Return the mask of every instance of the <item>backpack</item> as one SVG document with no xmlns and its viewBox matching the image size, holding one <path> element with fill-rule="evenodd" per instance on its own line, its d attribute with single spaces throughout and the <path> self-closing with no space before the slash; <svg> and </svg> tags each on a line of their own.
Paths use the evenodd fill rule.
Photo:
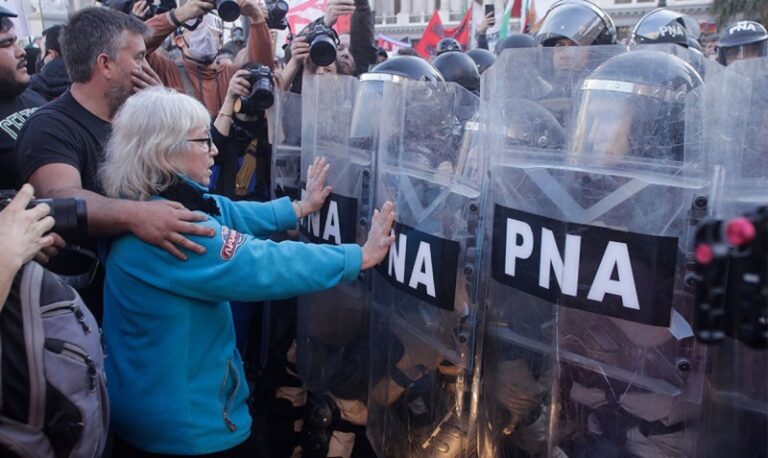
<svg viewBox="0 0 768 458">
<path fill-rule="evenodd" d="M 10 293 L 0 314 L 0 455 L 36 458 L 61 457 L 85 458 L 100 457 L 105 448 L 108 430 L 109 408 L 100 331 L 96 321 L 75 290 L 68 286 L 57 276 L 36 263 L 28 262 L 15 276 Z"/>
</svg>

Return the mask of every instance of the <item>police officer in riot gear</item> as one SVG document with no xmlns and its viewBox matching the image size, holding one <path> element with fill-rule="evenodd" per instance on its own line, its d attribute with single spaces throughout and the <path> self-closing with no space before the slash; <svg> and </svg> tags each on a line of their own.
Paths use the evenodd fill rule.
<svg viewBox="0 0 768 458">
<path fill-rule="evenodd" d="M 559 0 L 547 12 L 535 37 L 536 43 L 543 47 L 553 47 L 552 56 L 552 64 L 554 71 L 550 73 L 552 90 L 541 103 L 554 114 L 560 123 L 566 125 L 572 106 L 571 99 L 576 89 L 575 85 L 600 63 L 599 54 L 585 48 L 594 45 L 608 45 L 616 43 L 616 28 L 610 16 L 594 4 L 586 0 Z"/>
<path fill-rule="evenodd" d="M 601 372 L 603 364 L 639 364 L 610 355 L 614 344 L 643 353 L 650 349 L 664 353 L 663 359 L 650 362 L 643 370 L 660 380 L 679 380 L 674 372 L 664 374 L 665 367 L 676 367 L 680 371 L 680 354 L 685 354 L 693 344 L 690 334 L 692 318 L 681 297 L 676 295 L 671 315 L 678 317 L 666 327 L 648 325 L 622 319 L 603 318 L 590 324 L 586 318 L 591 316 L 579 312 L 567 313 L 562 326 L 571 339 L 563 349 L 578 354 L 592 355 L 602 363 L 587 369 L 569 366 L 564 372 L 570 380 L 569 399 L 561 400 L 576 410 L 584 409 L 582 421 L 586 420 L 587 437 L 576 456 L 621 456 L 646 457 L 691 455 L 689 422 L 698 414 L 697 405 L 689 390 L 702 380 L 692 373 L 689 388 L 685 386 L 678 392 L 666 391 L 658 380 L 644 385 L 638 380 L 605 377 Z M 611 58 L 595 70 L 583 83 L 580 90 L 569 155 L 572 161 L 594 161 L 606 167 L 629 161 L 651 164 L 682 164 L 684 160 L 687 96 L 703 84 L 697 71 L 681 59 L 658 51 L 634 51 Z M 615 174 L 584 174 L 578 185 L 579 204 L 586 207 L 594 205 L 623 185 L 623 178 Z M 624 222 L 606 221 L 609 227 L 618 224 L 634 225 L 640 217 L 664 222 L 664 211 L 647 209 L 644 215 L 628 213 Z M 594 331 L 582 332 L 596 325 L 615 343 L 600 342 Z M 683 231 L 684 223 L 678 219 L 665 230 Z M 683 270 L 685 255 L 678 253 L 676 271 Z M 662 347 L 681 353 L 666 354 Z M 614 397 L 617 390 L 624 393 L 619 399 Z"/>
<path fill-rule="evenodd" d="M 480 48 L 476 48 L 465 52 L 475 63 L 480 74 L 480 75 L 491 66 L 492 66 L 496 59 L 495 55 L 489 51 L 485 49 Z"/>
<path fill-rule="evenodd" d="M 368 354 L 370 293 L 368 280 L 362 278 L 322 297 L 316 296 L 306 298 L 306 307 L 300 303 L 297 345 L 299 358 L 299 371 L 310 393 L 306 406 L 300 439 L 304 457 L 338 456 L 348 458 L 352 455 L 366 456 L 366 432 L 368 388 Z M 329 200 L 338 199 L 339 226 L 349 224 L 353 237 L 359 237 L 371 215 L 373 186 L 372 177 L 375 168 L 380 114 L 383 94 L 387 85 L 397 85 L 409 80 L 430 81 L 443 81 L 442 75 L 428 62 L 418 57 L 404 56 L 388 59 L 361 76 L 354 92 L 344 88 L 340 79 L 316 78 L 309 81 L 303 96 L 318 101 L 311 115 L 310 130 L 315 133 L 314 138 L 306 138 L 310 143 L 320 138 L 325 140 L 306 145 L 317 154 L 332 155 L 330 160 L 343 165 L 341 173 L 328 182 L 335 189 Z M 335 99 L 341 105 L 336 111 L 352 111 L 342 126 L 322 121 L 335 115 L 326 113 L 327 104 L 321 102 L 333 91 L 339 92 Z M 341 199 L 355 202 L 356 214 L 351 223 L 346 222 Z M 303 237 L 309 231 L 302 230 Z"/>
<path fill-rule="evenodd" d="M 616 43 L 616 28 L 610 16 L 603 10 L 594 4 L 586 0 L 562 0 L 555 3 L 547 12 L 541 23 L 536 35 L 536 43 L 541 46 L 576 46 L 607 45 Z"/>
<path fill-rule="evenodd" d="M 465 54 L 460 52 L 448 52 L 440 55 L 432 61 L 433 66 L 442 74 L 446 82 L 455 82 L 474 94 L 479 96 L 480 88 L 480 74 L 476 65 L 472 58 Z"/>
<path fill-rule="evenodd" d="M 757 22 L 753 21 L 739 21 L 727 27 L 721 35 L 717 48 L 717 61 L 724 65 L 728 65 L 737 60 L 751 58 L 762 57 L 768 55 L 768 32 L 764 26 Z"/>
<path fill-rule="evenodd" d="M 526 48 L 534 47 L 535 43 L 533 36 L 521 33 L 513 33 L 496 43 L 495 50 L 496 55 L 499 56 L 505 49 Z"/>
<path fill-rule="evenodd" d="M 455 39 L 451 37 L 446 37 L 439 41 L 436 47 L 436 56 L 439 56 L 444 53 L 452 51 L 456 51 L 461 52 L 462 48 L 459 42 Z"/>
</svg>

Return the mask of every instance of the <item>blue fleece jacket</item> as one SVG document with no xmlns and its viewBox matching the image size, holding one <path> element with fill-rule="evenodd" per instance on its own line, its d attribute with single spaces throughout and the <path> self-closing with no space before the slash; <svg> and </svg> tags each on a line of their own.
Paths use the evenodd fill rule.
<svg viewBox="0 0 768 458">
<path fill-rule="evenodd" d="M 236 202 L 214 195 L 222 214 L 201 223 L 215 229 L 214 238 L 190 237 L 207 249 L 205 255 L 189 254 L 189 261 L 178 260 L 163 249 L 143 242 L 133 235 L 125 235 L 112 243 L 106 262 L 104 329 L 107 357 L 105 361 L 114 433 L 132 445 L 150 452 L 168 454 L 203 454 L 224 450 L 242 443 L 250 435 L 251 421 L 246 403 L 248 390 L 240 356 L 237 350 L 229 300 L 254 301 L 284 298 L 330 288 L 340 282 L 355 279 L 360 271 L 362 255 L 359 245 L 315 245 L 292 242 L 275 243 L 261 238 L 272 232 L 295 228 L 296 216 L 288 198 L 265 203 Z"/>
</svg>

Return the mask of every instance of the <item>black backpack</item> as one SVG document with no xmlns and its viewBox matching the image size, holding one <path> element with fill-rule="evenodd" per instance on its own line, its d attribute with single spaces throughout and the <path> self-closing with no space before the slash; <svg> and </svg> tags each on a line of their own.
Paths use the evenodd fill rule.
<svg viewBox="0 0 768 458">
<path fill-rule="evenodd" d="M 0 314 L 0 454 L 34 458 L 61 457 L 100 457 L 104 450 L 108 431 L 109 409 L 100 330 L 93 316 L 74 289 L 68 286 L 57 276 L 36 263 L 30 261 L 16 275 L 9 295 Z"/>
</svg>

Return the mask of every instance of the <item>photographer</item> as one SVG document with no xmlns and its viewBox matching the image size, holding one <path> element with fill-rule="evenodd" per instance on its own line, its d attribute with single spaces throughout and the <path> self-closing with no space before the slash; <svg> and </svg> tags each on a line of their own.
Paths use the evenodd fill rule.
<svg viewBox="0 0 768 458">
<path fill-rule="evenodd" d="M 310 24 L 292 40 L 290 49 L 291 57 L 280 74 L 279 85 L 282 90 L 301 93 L 301 78 L 304 72 L 311 74 L 338 73 L 355 76 L 365 73 L 377 60 L 377 50 L 374 39 L 373 13 L 367 0 L 329 0 L 326 6 L 325 15 Z M 352 14 L 350 26 L 350 34 L 344 34 L 338 37 L 336 58 L 334 62 L 325 66 L 315 64 L 309 57 L 311 40 L 306 38 L 307 33 L 312 31 L 320 25 L 330 28 L 337 22 L 338 17 L 347 14 Z"/>
<path fill-rule="evenodd" d="M 146 23 L 153 31 L 152 37 L 147 40 L 147 58 L 151 66 L 158 74 L 164 85 L 189 95 L 204 103 L 213 119 L 226 99 L 227 84 L 238 70 L 246 63 L 259 63 L 271 68 L 274 60 L 269 30 L 265 20 L 264 7 L 255 0 L 240 0 L 241 13 L 250 19 L 247 47 L 238 53 L 231 65 L 216 65 L 216 58 L 220 51 L 221 44 L 218 31 L 214 31 L 205 15 L 215 7 L 213 0 L 191 0 L 179 8 L 150 18 Z M 177 30 L 173 41 L 182 53 L 181 62 L 175 62 L 154 52 L 173 31 Z M 192 30 L 182 25 L 199 19 L 201 22 Z"/>
<path fill-rule="evenodd" d="M 21 267 L 40 253 L 42 249 L 53 246 L 56 239 L 55 235 L 49 233 L 56 221 L 49 215 L 50 207 L 44 203 L 29 209 L 26 207 L 34 197 L 34 191 L 31 185 L 25 184 L 14 198 L 4 209 L 0 210 L 0 267 L 0 311 L 2 311 L 14 278 Z M 47 260 L 47 256 L 43 254 L 43 261 Z"/>
<path fill-rule="evenodd" d="M 268 173 L 268 167 L 263 166 L 269 161 L 270 147 L 264 110 L 274 102 L 274 87 L 273 76 L 266 66 L 248 64 L 242 70 L 238 70 L 230 81 L 224 102 L 216 118 L 211 131 L 213 142 L 221 153 L 216 163 L 220 167 L 213 192 L 232 198 L 246 195 L 248 184 L 243 188 L 237 187 L 236 178 L 241 167 L 240 157 L 247 157 L 242 162 L 254 163 L 256 171 L 260 173 L 257 177 L 257 186 L 252 197 L 261 201 L 269 199 L 268 176 L 264 176 L 264 172 Z M 253 105 L 260 104 L 261 108 Z M 249 155 L 254 158 L 248 160 Z M 265 164 L 260 164 L 261 159 Z"/>
</svg>

